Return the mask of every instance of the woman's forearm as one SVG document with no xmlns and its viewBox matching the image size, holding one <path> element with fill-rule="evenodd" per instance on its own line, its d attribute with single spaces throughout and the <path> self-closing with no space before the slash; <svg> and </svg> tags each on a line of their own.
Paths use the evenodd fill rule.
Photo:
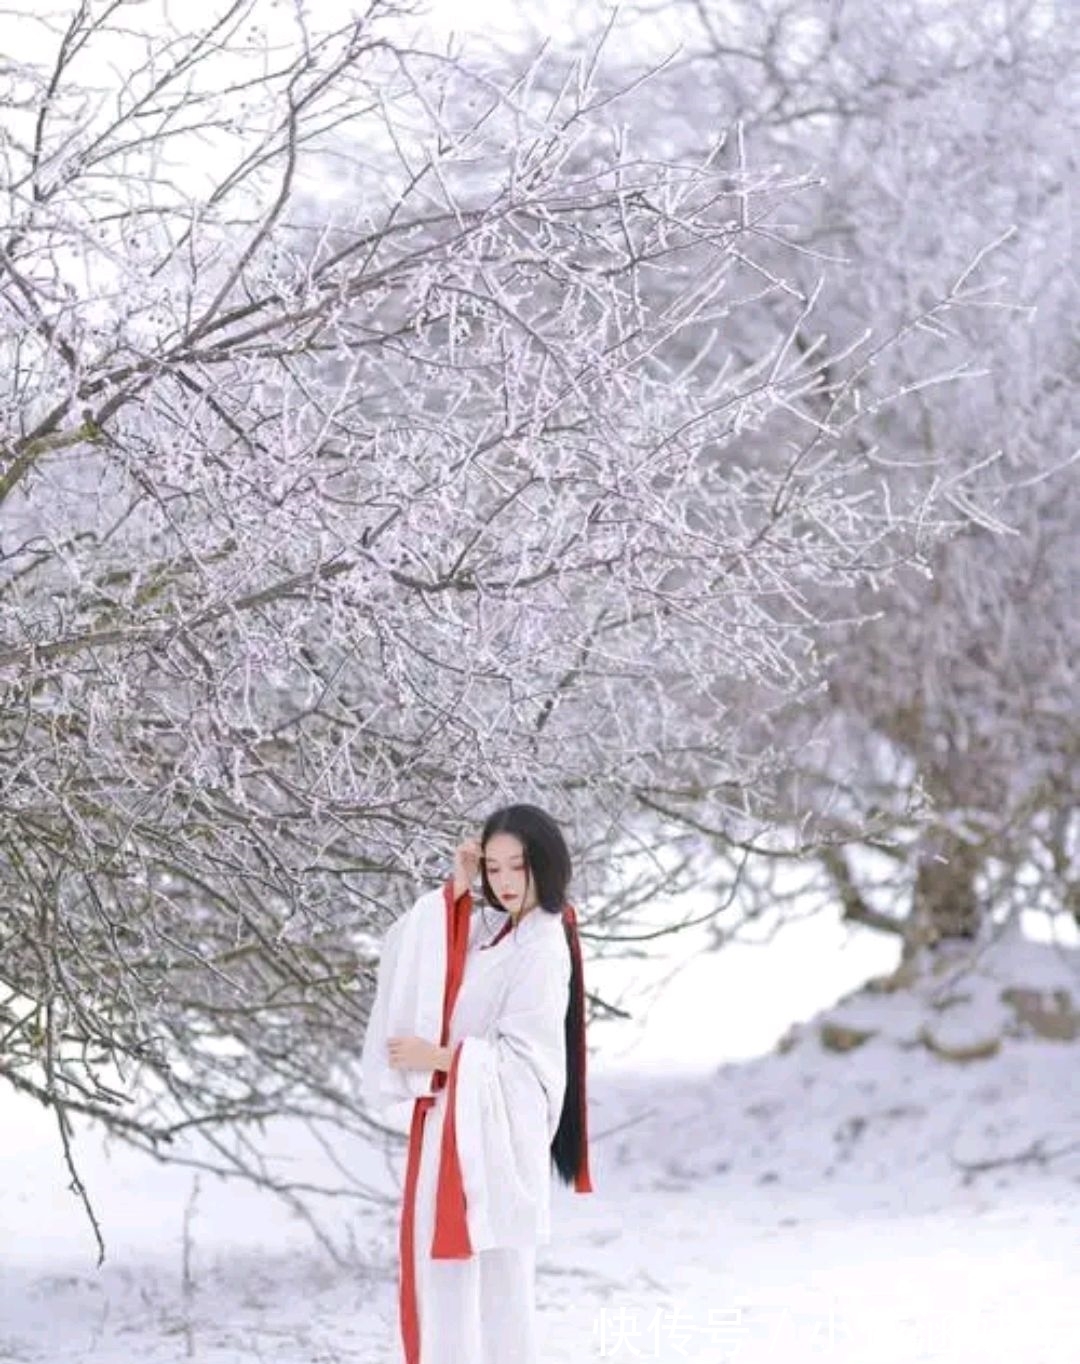
<svg viewBox="0 0 1080 1364">
<path fill-rule="evenodd" d="M 434 1069 L 448 1072 L 450 1068 L 453 1053 L 451 1048 L 447 1046 L 437 1048 L 437 1059 Z"/>
</svg>

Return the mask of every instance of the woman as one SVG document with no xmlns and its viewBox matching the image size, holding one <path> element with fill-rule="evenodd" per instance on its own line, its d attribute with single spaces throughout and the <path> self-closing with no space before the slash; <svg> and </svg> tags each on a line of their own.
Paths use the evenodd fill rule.
<svg viewBox="0 0 1080 1364">
<path fill-rule="evenodd" d="M 392 982 L 380 974 L 379 995 L 407 1000 L 403 1017 L 429 1019 L 433 984 L 442 978 L 442 1030 L 438 1040 L 399 1031 L 386 1039 L 386 1064 L 395 1071 L 431 1073 L 430 1091 L 414 1099 L 400 1237 L 400 1358 L 406 1364 L 536 1364 L 535 1247 L 550 1240 L 550 1166 L 579 1192 L 590 1192 L 585 1084 L 584 985 L 574 909 L 564 900 L 572 863 L 556 821 L 534 805 L 516 804 L 497 810 L 486 821 L 479 840 L 466 840 L 455 852 L 453 878 L 415 903 L 407 933 L 395 949 Z M 484 903 L 474 907 L 471 886 L 479 873 Z M 423 983 L 409 1006 L 410 979 Z M 380 1035 L 369 1023 L 369 1039 Z"/>
</svg>

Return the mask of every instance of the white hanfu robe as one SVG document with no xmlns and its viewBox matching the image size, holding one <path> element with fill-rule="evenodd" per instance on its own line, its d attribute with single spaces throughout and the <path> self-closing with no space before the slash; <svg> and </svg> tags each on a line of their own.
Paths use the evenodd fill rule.
<svg viewBox="0 0 1080 1364">
<path fill-rule="evenodd" d="M 536 907 L 510 928 L 505 914 L 468 903 L 452 908 L 448 886 L 421 896 L 389 937 L 364 1046 L 363 1079 L 366 1098 L 385 1111 L 411 1099 L 419 1074 L 431 1091 L 414 1098 L 409 1160 L 402 1219 L 399 1364 L 538 1364 L 534 1296 L 536 1247 L 550 1240 L 551 1144 L 561 1117 L 566 1085 L 566 1022 L 572 966 L 564 916 Z M 450 1046 L 453 1058 L 449 1073 L 393 1072 L 385 1058 L 387 1038 L 414 1034 Z M 452 1006 L 442 1028 L 432 1024 L 431 993 Z M 456 985 L 442 988 L 458 972 Z"/>
</svg>

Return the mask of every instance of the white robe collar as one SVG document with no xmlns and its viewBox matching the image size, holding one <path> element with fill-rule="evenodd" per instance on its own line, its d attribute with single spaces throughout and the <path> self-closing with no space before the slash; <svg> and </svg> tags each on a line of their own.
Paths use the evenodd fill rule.
<svg viewBox="0 0 1080 1364">
<path fill-rule="evenodd" d="M 557 925 L 562 925 L 562 913 L 555 914 L 536 906 L 523 916 L 517 924 L 509 930 L 498 945 L 509 942 L 521 945 L 547 934 Z M 475 911 L 480 918 L 479 933 L 481 947 L 487 946 L 502 929 L 508 917 L 504 911 L 494 910 L 480 902 Z"/>
</svg>

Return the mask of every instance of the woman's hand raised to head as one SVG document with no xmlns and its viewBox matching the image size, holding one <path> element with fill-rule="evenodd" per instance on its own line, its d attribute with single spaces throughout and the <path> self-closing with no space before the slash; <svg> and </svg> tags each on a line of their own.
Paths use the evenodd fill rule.
<svg viewBox="0 0 1080 1364">
<path fill-rule="evenodd" d="M 457 846 L 454 857 L 454 883 L 453 892 L 456 899 L 469 890 L 479 874 L 481 851 L 479 840 L 470 837 Z"/>
</svg>

